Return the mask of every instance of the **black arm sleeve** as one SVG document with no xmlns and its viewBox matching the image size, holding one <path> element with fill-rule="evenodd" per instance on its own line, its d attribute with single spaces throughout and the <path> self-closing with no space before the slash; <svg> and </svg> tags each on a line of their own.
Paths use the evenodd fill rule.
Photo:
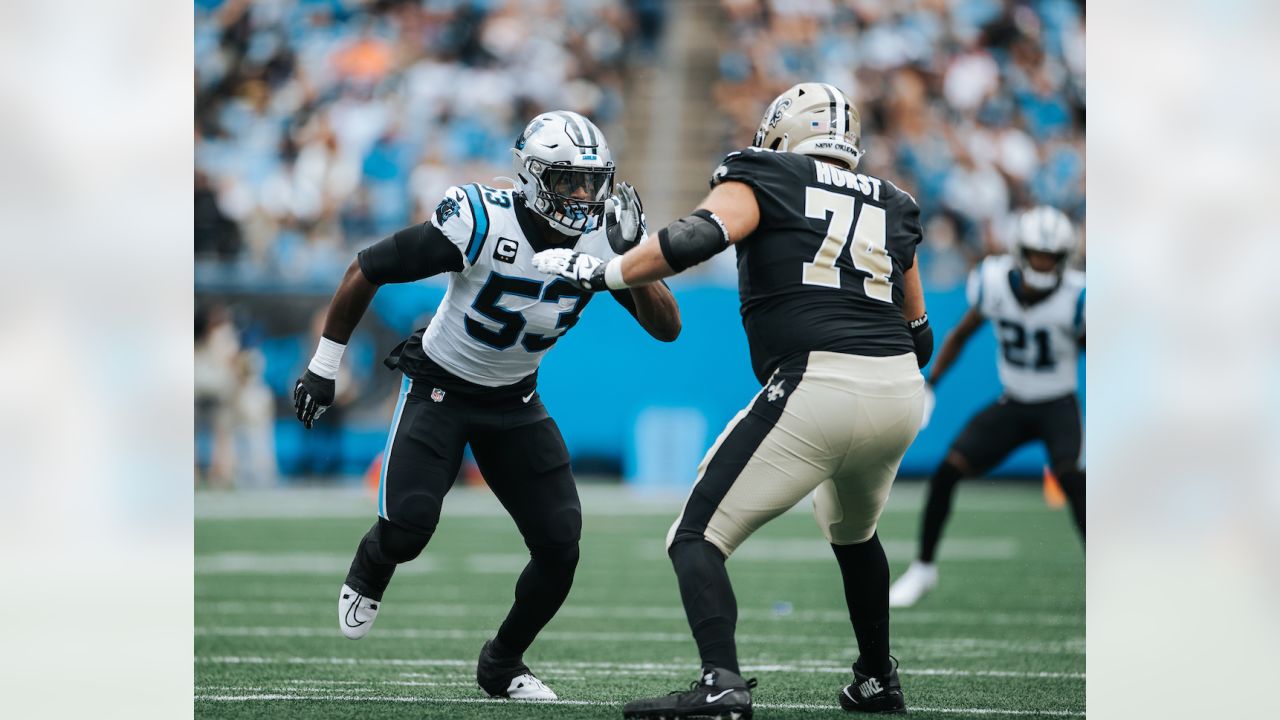
<svg viewBox="0 0 1280 720">
<path fill-rule="evenodd" d="M 463 259 L 460 251 L 441 231 L 429 223 L 422 223 L 399 231 L 359 252 L 357 258 L 360 268 L 367 279 L 376 285 L 410 282 L 445 272 L 460 272 L 463 268 Z"/>
</svg>

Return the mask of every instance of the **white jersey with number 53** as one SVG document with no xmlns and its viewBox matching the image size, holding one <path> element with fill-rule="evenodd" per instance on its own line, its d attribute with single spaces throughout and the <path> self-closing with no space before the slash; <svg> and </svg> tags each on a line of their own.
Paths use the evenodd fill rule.
<svg viewBox="0 0 1280 720">
<path fill-rule="evenodd" d="M 545 248 L 519 195 L 511 190 L 472 184 L 450 188 L 430 220 L 463 254 L 463 270 L 450 275 L 447 293 L 421 340 L 427 356 L 457 377 L 483 386 L 498 387 L 512 384 L 536 371 L 543 355 L 577 320 L 591 296 L 563 279 L 542 273 L 533 267 L 532 258 L 537 251 Z M 578 237 L 575 244 L 567 236 L 563 245 L 607 260 L 615 257 L 602 229 Z"/>
<path fill-rule="evenodd" d="M 1013 256 L 988 256 L 971 272 L 967 287 L 968 301 L 981 315 L 992 322 L 999 346 L 997 353 L 998 372 L 1006 394 L 1012 399 L 1024 402 L 1036 402 L 1058 398 L 1075 392 L 1077 388 L 1078 341 L 1085 333 L 1085 274 L 1079 271 L 1067 268 L 1058 287 L 1048 296 L 1029 306 L 1020 303 L 1013 288 L 1020 281 Z"/>
</svg>

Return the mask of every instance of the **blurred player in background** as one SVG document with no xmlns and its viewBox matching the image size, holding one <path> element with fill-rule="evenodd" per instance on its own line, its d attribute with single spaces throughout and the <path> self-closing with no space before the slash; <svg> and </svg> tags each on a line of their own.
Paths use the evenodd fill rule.
<svg viewBox="0 0 1280 720">
<path fill-rule="evenodd" d="M 516 584 L 514 605 L 494 638 L 483 644 L 477 668 L 477 682 L 490 696 L 523 699 L 556 699 L 556 695 L 521 661 L 524 652 L 567 597 L 579 556 L 581 509 L 564 440 L 536 392 L 537 369 L 543 356 L 575 323 L 592 296 L 574 284 L 534 268 L 533 254 L 548 248 L 571 248 L 611 258 L 632 248 L 645 234 L 639 195 L 623 182 L 612 197 L 615 168 L 604 136 L 592 122 L 575 112 L 559 111 L 540 114 L 527 124 L 513 150 L 517 188 L 503 190 L 475 184 L 448 188 L 429 222 L 406 228 L 358 253 L 331 302 L 317 353 L 293 392 L 297 416 L 309 429 L 334 399 L 334 380 L 347 342 L 380 285 L 413 281 L 449 272 L 448 291 L 428 327 L 413 333 L 386 361 L 405 375 L 386 446 L 379 490 L 378 520 L 360 542 L 339 597 L 339 623 L 344 636 L 358 640 L 370 631 L 396 566 L 419 556 L 436 530 L 443 498 L 455 479 L 467 443 L 486 481 L 519 528 L 532 557 Z M 660 283 L 612 293 L 653 337 L 670 342 L 680 333 L 679 310 L 666 286 Z"/>
<path fill-rule="evenodd" d="M 929 382 L 935 386 L 958 357 L 970 337 L 988 318 L 996 324 L 999 343 L 997 366 L 1004 394 L 973 417 L 954 441 L 947 456 L 931 478 L 922 521 L 919 556 L 891 588 L 890 601 L 892 607 L 910 607 L 937 584 L 936 554 L 958 480 L 989 472 L 1025 442 L 1038 441 L 1046 446 L 1052 470 L 1070 504 L 1082 541 L 1085 535 L 1085 473 L 1080 464 L 1082 443 L 1081 416 L 1076 394 L 1078 352 L 1085 348 L 1085 274 L 1066 265 L 1078 242 L 1069 218 L 1052 207 L 1040 206 L 1022 214 L 1016 222 L 1014 254 L 988 257 L 972 271 L 967 290 L 971 308 L 943 342 Z"/>
<path fill-rule="evenodd" d="M 905 710 L 897 670 L 889 654 L 889 565 L 875 529 L 900 461 L 919 429 L 925 396 L 922 368 L 933 348 L 914 251 L 922 236 L 915 199 L 886 180 L 853 172 L 861 158 L 859 114 L 844 94 L 830 84 L 800 83 L 776 98 L 765 112 L 751 148 L 729 154 L 711 177 L 712 191 L 692 214 L 671 224 L 629 254 L 607 261 L 584 252 L 552 250 L 539 253 L 534 263 L 592 290 L 624 288 L 653 282 L 693 266 L 734 245 L 737 252 L 741 309 L 755 374 L 763 386 L 753 401 L 730 422 L 702 461 L 690 497 L 666 538 L 687 615 L 701 658 L 702 672 L 687 692 L 627 703 L 626 718 L 750 717 L 753 681 L 741 678 L 734 637 L 738 609 L 725 565 L 726 558 L 752 533 L 814 491 L 814 514 L 838 561 L 860 654 L 853 667 L 854 681 L 838 695 L 846 710 L 877 712 Z"/>
</svg>

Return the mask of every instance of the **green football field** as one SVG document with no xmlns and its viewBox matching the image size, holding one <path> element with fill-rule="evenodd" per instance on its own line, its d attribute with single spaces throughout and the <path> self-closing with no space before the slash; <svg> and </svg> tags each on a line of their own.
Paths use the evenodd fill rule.
<svg viewBox="0 0 1280 720">
<path fill-rule="evenodd" d="M 567 602 L 524 659 L 562 698 L 555 703 L 536 704 L 487 699 L 474 684 L 475 656 L 507 612 L 516 576 L 527 560 L 519 536 L 495 499 L 484 490 L 458 488 L 447 498 L 440 527 L 423 557 L 398 569 L 371 635 L 355 643 L 342 637 L 337 627 L 336 597 L 357 541 L 373 521 L 373 502 L 361 491 L 290 491 L 196 495 L 195 711 L 198 718 L 619 718 L 628 699 L 683 689 L 696 677 L 697 658 L 662 541 L 682 499 L 635 497 L 615 488 L 584 485 L 583 557 Z M 1085 626 L 1083 553 L 1066 511 L 1046 508 L 1037 485 L 969 482 L 961 487 L 939 560 L 941 585 L 914 609 L 893 611 L 893 642 L 910 714 L 924 718 L 1084 716 Z M 744 676 L 760 680 L 754 695 L 756 718 L 832 718 L 846 716 L 835 702 L 856 652 L 836 564 L 804 503 L 748 540 L 728 563 L 740 607 L 738 643 Z M 895 579 L 913 556 L 922 485 L 900 483 L 879 525 Z"/>
</svg>

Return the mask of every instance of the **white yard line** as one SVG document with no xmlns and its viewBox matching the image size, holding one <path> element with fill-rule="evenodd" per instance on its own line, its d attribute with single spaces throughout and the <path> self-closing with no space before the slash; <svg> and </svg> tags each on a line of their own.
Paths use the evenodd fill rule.
<svg viewBox="0 0 1280 720">
<path fill-rule="evenodd" d="M 312 488 L 289 488 L 232 492 L 196 492 L 194 505 L 196 521 L 259 519 L 334 519 L 363 518 L 372 523 L 376 513 L 376 496 L 360 487 Z M 670 520 L 679 512 L 687 496 L 687 489 L 668 494 L 640 492 L 623 485 L 594 485 L 580 482 L 578 488 L 585 517 L 663 517 Z M 957 499 L 957 508 L 960 513 L 994 512 L 1005 513 L 1048 512 L 1037 489 L 1009 485 L 987 488 L 972 482 Z M 507 512 L 486 488 L 456 487 L 448 495 L 443 509 L 447 517 L 507 518 Z M 924 484 L 905 484 L 895 487 L 884 513 L 918 515 L 923 504 Z M 811 513 L 811 503 L 806 498 L 788 512 L 806 514 Z"/>
<path fill-rule="evenodd" d="M 300 552 L 280 553 L 241 551 L 237 552 L 201 553 L 195 556 L 194 569 L 197 576 L 232 574 L 332 575 L 338 578 L 346 574 L 351 562 L 351 554 Z M 530 560 L 526 552 L 507 553 L 476 553 L 464 555 L 457 559 L 436 557 L 429 553 L 398 567 L 397 574 L 432 574 L 448 569 L 451 574 L 518 574 Z M 831 565 L 831 548 L 815 534 L 813 538 L 754 538 L 745 544 L 733 555 L 732 562 L 740 564 L 815 562 Z M 949 537 L 941 558 L 948 562 L 973 562 L 1016 559 L 1020 554 L 1020 544 L 1015 537 Z M 887 557 L 892 561 L 913 559 L 916 553 L 916 542 L 907 540 L 884 540 Z M 653 547 L 639 546 L 632 552 L 637 559 L 666 562 L 660 543 L 655 542 Z"/>
<path fill-rule="evenodd" d="M 1084 616 L 1069 614 L 963 611 L 928 611 L 902 609 L 893 611 L 893 624 L 1001 625 L 1020 626 L 1078 627 L 1084 625 Z M 317 612 L 329 613 L 334 603 L 331 598 L 325 597 L 308 602 L 269 601 L 263 602 L 239 601 L 196 601 L 197 613 L 236 615 L 300 615 Z M 558 616 L 583 619 L 633 619 L 685 621 L 684 609 L 678 606 L 582 606 L 566 605 L 559 610 Z M 505 615 L 510 605 L 448 603 L 392 602 L 394 613 L 414 616 L 486 618 Z M 830 622 L 845 625 L 850 621 L 846 610 L 780 610 L 746 608 L 739 611 L 739 618 L 747 620 L 785 620 L 797 622 Z"/>
<path fill-rule="evenodd" d="M 895 641 L 898 646 L 959 653 L 1012 652 L 1035 654 L 1085 654 L 1084 637 L 1053 641 L 1015 641 L 978 638 L 951 638 L 927 639 L 907 637 Z M 540 634 L 540 638 L 551 641 L 578 642 L 641 642 L 689 644 L 689 633 L 557 631 L 547 631 Z M 199 626 L 194 629 L 195 636 L 232 637 L 335 638 L 339 635 L 334 628 L 245 626 Z M 389 629 L 380 629 L 370 636 L 380 639 L 487 640 L 493 633 L 488 629 L 465 630 L 455 629 Z M 848 647 L 854 644 L 853 638 L 829 635 L 772 635 L 738 634 L 738 642 L 776 645 L 831 646 Z"/>
<path fill-rule="evenodd" d="M 474 667 L 474 661 L 447 658 L 433 659 L 306 657 L 273 658 L 257 656 L 202 656 L 196 658 L 198 662 L 221 664 L 341 665 L 461 668 L 468 672 Z M 568 670 L 583 674 L 628 672 L 632 673 L 687 674 L 697 668 L 691 663 L 617 663 L 598 661 L 549 661 L 537 662 L 538 668 L 547 671 Z M 993 670 L 968 670 L 949 668 L 917 668 L 903 667 L 900 672 L 906 675 L 972 677 L 992 677 L 1018 679 L 1085 679 L 1084 672 L 1036 672 Z M 805 661 L 794 663 L 755 662 L 748 660 L 742 664 L 752 672 L 783 672 L 849 674 L 849 668 L 845 661 Z M 401 677 L 438 677 L 436 673 L 400 672 Z M 290 682 L 307 683 L 305 679 Z M 357 683 L 362 681 L 341 681 L 345 683 Z"/>
<path fill-rule="evenodd" d="M 512 702 L 507 700 L 484 698 L 437 698 L 402 696 L 348 695 L 333 694 L 318 695 L 307 695 L 264 692 L 253 694 L 229 695 L 196 694 L 194 700 L 199 701 L 237 702 L 282 701 L 307 701 L 340 702 L 348 701 L 379 702 L 472 704 L 492 704 Z M 908 711 L 914 713 L 938 713 L 1014 716 L 1083 716 L 1084 712 L 1065 710 L 1012 710 L 988 708 L 941 708 L 909 706 Z M 754 703 L 754 709 L 785 709 L 839 712 L 838 706 L 806 703 Z M 550 701 L 538 701 L 537 704 L 575 706 L 618 707 L 625 701 L 554 700 Z"/>
</svg>

